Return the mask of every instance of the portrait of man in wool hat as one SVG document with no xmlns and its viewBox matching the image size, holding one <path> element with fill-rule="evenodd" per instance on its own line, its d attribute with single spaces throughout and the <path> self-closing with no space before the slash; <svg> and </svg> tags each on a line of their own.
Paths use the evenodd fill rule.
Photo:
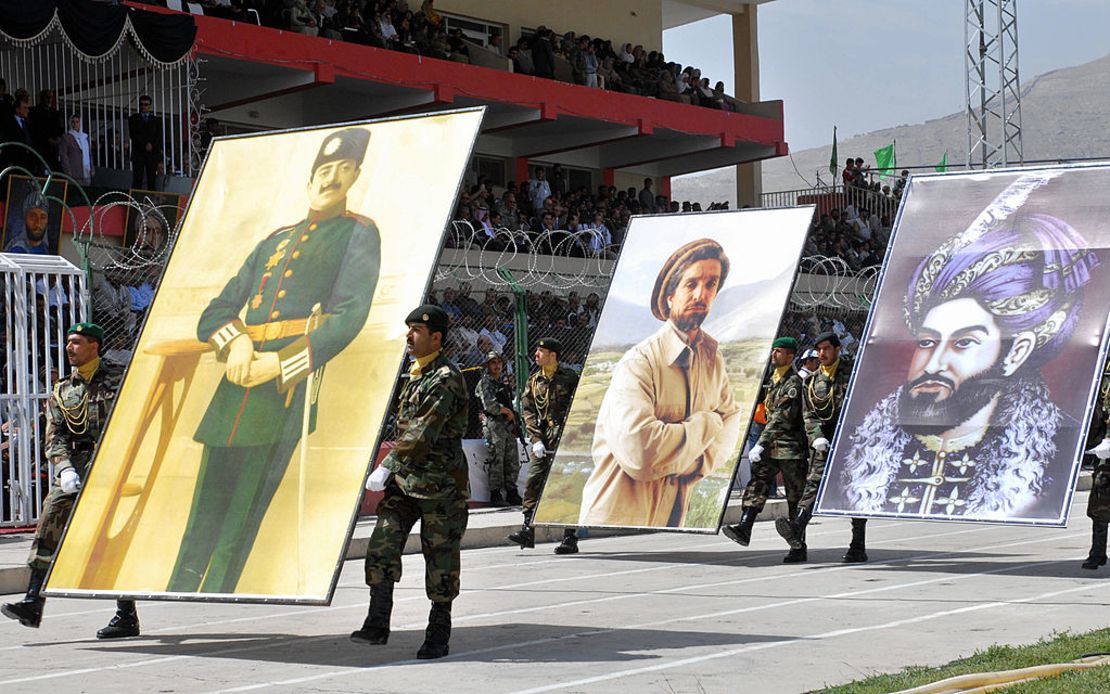
<svg viewBox="0 0 1110 694">
<path fill-rule="evenodd" d="M 739 460 L 743 437 L 759 394 L 760 383 L 794 275 L 811 207 L 635 218 L 629 228 L 535 516 L 535 522 L 577 527 L 649 528 L 693 532 L 716 532 Z M 775 243 L 753 245 L 750 240 L 775 229 Z"/>
<path fill-rule="evenodd" d="M 1100 336 L 1107 312 L 1091 291 L 1104 284 L 1102 263 L 1091 242 L 1074 224 L 1083 224 L 1084 215 L 1067 215 L 1065 207 L 1054 210 L 1044 201 L 1058 186 L 1056 173 L 1013 175 L 963 231 L 949 235 L 917 259 L 908 277 L 883 279 L 897 294 L 881 298 L 877 310 L 899 308 L 903 321 L 863 340 L 868 345 L 897 340 L 912 347 L 900 350 L 898 360 L 863 354 L 858 368 L 861 373 L 903 372 L 902 382 L 865 407 L 859 397 L 852 396 L 826 477 L 826 486 L 819 510 L 940 520 L 976 520 L 1054 524 L 1065 518 L 1086 396 L 1094 379 L 1082 377 L 1098 362 L 1098 348 L 1079 351 L 1076 341 L 1095 324 Z M 937 200 L 938 181 L 928 181 L 927 200 Z M 1073 357 L 1061 373 L 1062 355 Z M 951 200 L 961 191 L 952 180 Z"/>
</svg>

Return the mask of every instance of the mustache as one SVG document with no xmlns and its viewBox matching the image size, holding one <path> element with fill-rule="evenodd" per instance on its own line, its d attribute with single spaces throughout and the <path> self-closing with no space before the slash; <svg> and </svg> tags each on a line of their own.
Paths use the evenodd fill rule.
<svg viewBox="0 0 1110 694">
<path fill-rule="evenodd" d="M 329 192 L 333 190 L 341 190 L 341 185 L 337 182 L 320 187 L 318 192 Z"/>
<path fill-rule="evenodd" d="M 946 376 L 925 374 L 915 379 L 909 383 L 908 389 L 912 390 L 918 386 L 927 383 L 938 383 L 946 386 L 951 390 L 955 391 L 957 387 L 954 382 Z M 990 387 L 1003 385 L 1007 382 L 1006 378 L 1001 376 L 985 375 L 975 379 L 975 383 Z"/>
</svg>

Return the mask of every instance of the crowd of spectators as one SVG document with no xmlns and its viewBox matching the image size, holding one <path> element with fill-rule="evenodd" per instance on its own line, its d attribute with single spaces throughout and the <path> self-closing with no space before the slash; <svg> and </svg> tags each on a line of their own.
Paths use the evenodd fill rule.
<svg viewBox="0 0 1110 694">
<path fill-rule="evenodd" d="M 586 186 L 568 187 L 568 177 L 560 164 L 554 164 L 549 178 L 546 167 L 535 166 L 533 178 L 519 183 L 511 180 L 499 194 L 486 177 L 461 192 L 453 217 L 458 232 L 449 238 L 449 244 L 456 246 L 474 245 L 499 250 L 514 241 L 497 233 L 503 229 L 524 233 L 534 248 L 541 252 L 575 256 L 615 257 L 632 215 L 704 211 L 700 203 L 678 202 L 656 192 L 652 178 L 645 178 L 640 189 L 601 185 L 593 192 Z M 728 209 L 729 202 L 706 205 L 706 210 Z"/>
<path fill-rule="evenodd" d="M 667 61 L 663 53 L 626 42 L 618 47 L 611 40 L 568 31 L 561 34 L 541 24 L 534 32 L 521 35 L 515 43 L 507 44 L 499 31 L 491 28 L 484 47 L 511 60 L 513 72 L 551 79 L 561 79 L 585 86 L 647 96 L 726 111 L 737 111 L 741 102 L 726 93 L 723 81 L 712 84 L 697 68 Z M 405 0 L 200 0 L 199 4 L 207 14 L 248 22 L 256 17 L 263 25 L 304 34 L 467 63 L 471 62 L 471 49 L 477 46 L 459 27 L 449 28 L 442 14 L 435 9 L 433 0 L 409 3 Z M 165 4 L 165 0 L 144 0 L 153 4 Z"/>
</svg>

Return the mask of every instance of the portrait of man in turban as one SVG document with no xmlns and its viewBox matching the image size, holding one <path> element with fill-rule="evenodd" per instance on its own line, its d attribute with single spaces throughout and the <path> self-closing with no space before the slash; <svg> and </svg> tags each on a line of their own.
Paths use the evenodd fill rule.
<svg viewBox="0 0 1110 694">
<path fill-rule="evenodd" d="M 592 446 L 594 468 L 583 490 L 579 522 L 584 525 L 615 525 L 683 528 L 691 487 L 703 477 L 732 463 L 729 459 L 741 431 L 740 412 L 717 341 L 701 328 L 731 267 L 720 243 L 704 238 L 687 243 L 669 255 L 656 279 L 650 302 L 652 315 L 663 324 L 657 331 L 627 351 L 614 368 L 611 384 L 603 399 L 596 422 Z"/>
<path fill-rule="evenodd" d="M 918 263 L 905 286 L 904 315 L 910 346 L 903 384 L 878 401 L 841 442 L 839 473 L 829 478 L 827 494 L 853 512 L 964 520 L 1056 519 L 1062 495 L 1048 493 L 1050 486 L 1067 486 L 1080 425 L 1054 401 L 1042 370 L 1068 346 L 1084 305 L 1086 289 L 1099 262 L 1086 240 L 1062 218 L 1022 208 L 1027 195 L 1046 181 L 1020 176 L 964 231 L 948 239 Z"/>
</svg>

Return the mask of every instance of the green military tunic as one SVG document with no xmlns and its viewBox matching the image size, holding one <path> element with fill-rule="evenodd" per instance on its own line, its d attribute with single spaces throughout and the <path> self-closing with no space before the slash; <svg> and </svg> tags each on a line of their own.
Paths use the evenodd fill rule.
<svg viewBox="0 0 1110 694">
<path fill-rule="evenodd" d="M 820 367 L 805 381 L 802 396 L 802 413 L 804 430 L 810 446 L 818 439 L 823 438 L 832 443 L 851 375 L 851 364 L 842 357 L 838 362 L 833 376 L 826 375 L 824 367 Z M 823 453 L 814 451 L 810 459 L 805 487 L 798 507 L 812 509 L 824 473 L 827 460 L 827 451 Z"/>
<path fill-rule="evenodd" d="M 794 367 L 790 366 L 776 383 L 773 376 L 765 391 L 764 404 L 767 415 L 767 422 L 757 442 L 764 450 L 760 461 L 752 463 L 752 477 L 744 492 L 742 507 L 762 510 L 766 502 L 768 490 L 777 475 L 781 471 L 789 505 L 794 508 L 799 501 L 804 489 L 807 470 L 808 444 L 803 426 L 802 407 L 804 384 Z"/>
<path fill-rule="evenodd" d="M 366 322 L 380 272 L 380 234 L 371 219 L 350 213 L 321 219 L 314 213 L 300 223 L 279 229 L 256 245 L 237 272 L 201 314 L 197 329 L 198 338 L 211 344 L 219 361 L 226 361 L 231 342 L 242 335 L 249 336 L 257 353 L 277 352 L 280 372 L 273 380 L 248 388 L 231 383 L 226 376 L 221 380 L 194 436 L 204 447 L 188 521 L 167 591 L 232 593 L 251 552 L 259 528 L 300 439 L 305 411 L 308 374 L 315 372 L 314 391 L 320 387 L 322 368 L 357 336 Z M 316 405 L 311 402 L 309 432 L 315 428 Z"/>
<path fill-rule="evenodd" d="M 530 443 L 543 442 L 548 454 L 540 459 L 529 450 L 530 460 L 523 500 L 523 509 L 529 521 L 537 504 L 553 458 L 578 380 L 578 374 L 560 364 L 550 378 L 540 369 L 531 375 L 521 399 L 521 405 Z"/>
<path fill-rule="evenodd" d="M 68 377 L 56 382 L 47 405 L 47 418 L 45 456 L 54 468 L 55 483 L 44 502 L 33 540 L 28 563 L 32 569 L 47 570 L 55 552 L 74 504 L 77 494 L 63 492 L 56 477 L 67 468 L 73 468 L 81 480 L 85 481 L 94 450 L 106 423 L 125 371 L 123 366 L 102 358 L 90 381 L 86 382 L 75 369 Z"/>
<path fill-rule="evenodd" d="M 397 416 L 398 435 L 395 446 L 380 465 L 393 473 L 377 510 L 377 523 L 369 541 L 365 565 L 366 582 L 373 587 L 384 580 L 399 581 L 402 573 L 402 552 L 409 533 L 417 520 L 421 521 L 421 542 L 426 565 L 425 584 L 427 597 L 434 602 L 451 602 L 459 592 L 460 555 L 461 541 L 467 525 L 468 469 L 461 442 L 468 420 L 468 395 L 464 378 L 457 367 L 441 353 L 405 382 L 400 395 Z"/>
<path fill-rule="evenodd" d="M 1102 460 L 1096 459 L 1092 482 L 1092 487 L 1088 500 L 1087 515 L 1095 521 L 1110 521 L 1110 459 Z M 1103 413 L 1110 413 L 1110 361 L 1101 379 L 1099 395 Z M 1105 431 L 1110 433 L 1110 416 L 1104 424 Z"/>
</svg>

